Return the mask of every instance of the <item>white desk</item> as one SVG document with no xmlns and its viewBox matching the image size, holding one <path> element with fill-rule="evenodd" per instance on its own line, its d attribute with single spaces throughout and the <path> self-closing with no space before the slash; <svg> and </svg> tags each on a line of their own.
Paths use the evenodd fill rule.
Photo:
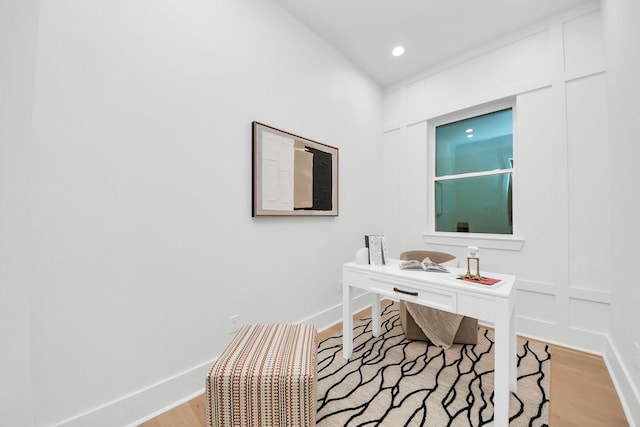
<svg viewBox="0 0 640 427">
<path fill-rule="evenodd" d="M 359 288 L 370 292 L 372 299 L 372 324 L 374 336 L 380 336 L 380 296 L 403 300 L 476 318 L 493 323 L 495 331 L 494 412 L 494 425 L 499 427 L 508 426 L 510 390 L 516 392 L 517 388 L 517 361 L 515 315 L 515 297 L 513 290 L 515 276 L 495 273 L 480 272 L 485 276 L 502 280 L 493 286 L 488 286 L 462 281 L 455 278 L 467 272 L 460 269 L 450 269 L 451 273 L 399 270 L 399 260 L 391 260 L 389 265 L 377 266 L 348 263 L 343 265 L 343 355 L 347 359 L 351 356 L 353 349 L 353 323 L 352 288 Z"/>
</svg>

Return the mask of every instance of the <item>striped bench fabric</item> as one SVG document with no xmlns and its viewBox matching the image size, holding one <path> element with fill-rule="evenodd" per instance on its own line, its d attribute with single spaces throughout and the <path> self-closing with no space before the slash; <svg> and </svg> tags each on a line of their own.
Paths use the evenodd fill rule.
<svg viewBox="0 0 640 427">
<path fill-rule="evenodd" d="M 249 325 L 242 327 L 210 369 L 206 384 L 208 425 L 212 427 L 264 427 L 275 426 L 290 427 L 315 426 L 317 405 L 317 356 L 316 329 L 311 325 Z"/>
</svg>

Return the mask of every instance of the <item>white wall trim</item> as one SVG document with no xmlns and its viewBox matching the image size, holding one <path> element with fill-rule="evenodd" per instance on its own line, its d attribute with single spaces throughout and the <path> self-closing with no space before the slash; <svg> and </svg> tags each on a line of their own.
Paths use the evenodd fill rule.
<svg viewBox="0 0 640 427">
<path fill-rule="evenodd" d="M 421 81 L 429 77 L 460 65 L 479 57 L 501 49 L 509 45 L 514 44 L 524 39 L 546 31 L 548 28 L 541 24 L 527 28 L 519 32 L 513 33 L 502 39 L 497 40 L 493 42 L 444 62 L 418 74 L 410 77 L 400 82 L 389 85 L 383 89 L 384 93 L 388 93 L 401 87 L 407 86 Z"/>
<path fill-rule="evenodd" d="M 517 319 L 523 320 L 531 322 L 535 322 L 547 325 L 553 326 L 557 324 L 553 321 L 541 319 L 523 315 L 516 315 Z"/>
<path fill-rule="evenodd" d="M 339 303 L 329 308 L 294 323 L 304 323 L 313 324 L 319 332 L 342 322 L 342 310 L 343 304 Z M 363 310 L 371 305 L 368 292 L 364 292 L 353 296 L 353 309 L 354 313 Z"/>
<path fill-rule="evenodd" d="M 96 407 L 55 424 L 51 427 L 94 426 L 132 425 L 133 420 L 145 420 L 152 414 L 157 414 L 176 406 L 191 398 L 197 396 L 198 390 L 201 390 L 209 368 L 216 358 L 214 358 L 158 382 Z"/>
<path fill-rule="evenodd" d="M 516 290 L 521 291 L 533 292 L 536 293 L 555 296 L 557 293 L 557 286 L 553 283 L 527 279 L 518 277 L 516 281 Z"/>
<path fill-rule="evenodd" d="M 134 427 L 178 406 L 204 393 L 205 379 L 210 367 L 214 363 L 218 356 L 168 378 L 86 411 L 52 425 L 52 427 L 79 427 L 89 425 L 93 427 L 120 425 L 128 427 Z M 323 330 L 342 321 L 342 302 L 334 306 L 294 323 L 306 323 L 313 324 L 319 330 Z M 354 297 L 354 313 L 370 306 L 370 300 L 367 292 Z"/>
<path fill-rule="evenodd" d="M 570 73 L 565 71 L 563 79 L 565 83 L 569 83 L 596 76 L 605 74 L 605 69 L 588 72 L 581 71 Z"/>
<path fill-rule="evenodd" d="M 390 133 L 401 130 L 401 128 L 404 126 L 402 125 L 395 124 L 389 127 L 385 127 L 382 132 L 383 134 Z"/>
<path fill-rule="evenodd" d="M 524 39 L 546 31 L 552 26 L 576 19 L 600 9 L 598 0 L 584 4 L 546 20 L 541 21 L 537 23 L 510 34 L 503 38 L 484 45 L 476 49 L 467 52 L 403 80 L 399 82 L 393 83 L 383 88 L 384 94 L 389 93 L 459 65 Z"/>
<path fill-rule="evenodd" d="M 612 341 L 610 336 L 606 335 L 600 335 L 603 339 L 603 351 L 597 351 L 578 345 L 574 345 L 542 337 L 532 334 L 518 332 L 518 336 L 527 339 L 531 339 L 554 345 L 571 349 L 586 353 L 602 356 L 619 398 L 630 427 L 636 427 L 640 426 L 640 392 L 630 380 L 631 376 L 629 371 L 622 362 L 618 351 Z M 581 331 L 583 332 L 596 335 L 591 331 Z"/>
<path fill-rule="evenodd" d="M 216 357 L 183 372 L 85 412 L 55 424 L 54 427 L 63 426 L 80 426 L 89 425 L 96 426 L 121 424 L 127 427 L 133 427 L 156 417 L 204 393 L 203 383 L 209 368 L 216 361 Z M 600 352 L 591 348 L 586 348 L 525 333 L 519 331 L 518 335 L 524 338 L 529 338 L 589 353 L 603 356 L 608 370 L 620 399 L 631 427 L 638 426 L 638 421 L 633 415 L 640 413 L 640 393 L 629 380 L 629 372 L 620 360 L 618 352 L 608 335 L 604 337 L 606 342 L 604 351 Z M 320 331 L 328 328 L 342 321 L 342 302 L 327 309 L 294 323 L 311 323 Z M 354 313 L 370 306 L 367 292 L 354 297 Z M 519 320 L 528 320 L 534 322 L 541 322 L 537 319 L 525 319 L 519 316 Z M 142 407 L 148 411 L 144 414 L 140 413 Z M 585 330 L 585 334 L 596 334 Z M 179 398 L 176 391 L 182 392 Z M 189 391 L 184 391 L 186 385 Z M 163 402 L 160 407 L 157 402 Z"/>
<path fill-rule="evenodd" d="M 442 245 L 466 247 L 471 245 L 491 249 L 518 251 L 521 250 L 525 242 L 525 239 L 515 236 L 510 236 L 500 237 L 496 235 L 485 235 L 474 233 L 423 233 L 423 239 L 425 243 Z"/>
<path fill-rule="evenodd" d="M 518 332 L 517 335 L 522 338 L 535 340 L 544 343 L 577 351 L 589 354 L 601 356 L 604 358 L 604 353 L 578 345 L 573 345 L 562 342 L 556 340 L 552 340 L 547 338 L 543 338 L 535 334 L 522 333 Z"/>
<path fill-rule="evenodd" d="M 577 287 L 568 287 L 569 294 L 569 298 L 572 299 L 609 304 L 611 303 L 611 291 L 605 290 L 592 289 Z"/>
<path fill-rule="evenodd" d="M 611 338 L 607 335 L 607 344 L 605 353 L 603 356 L 608 370 L 620 400 L 630 427 L 635 427 L 640 426 L 640 392 L 632 381 L 628 380 L 632 377 L 629 371 L 622 361 L 619 353 Z"/>
<path fill-rule="evenodd" d="M 165 407 L 160 409 L 153 413 L 149 414 L 142 418 L 137 420 L 132 423 L 125 426 L 126 427 L 136 427 L 162 414 L 183 404 L 197 397 L 205 392 L 205 388 L 204 387 L 199 390 Z"/>
<path fill-rule="evenodd" d="M 204 393 L 203 383 L 209 368 L 216 361 L 216 357 L 164 380 L 143 388 L 137 391 L 55 424 L 52 426 L 83 426 L 87 425 L 98 426 L 125 425 L 127 427 L 133 427 L 156 417 Z M 632 382 L 627 379 L 630 378 L 628 370 L 621 362 L 617 349 L 608 335 L 604 336 L 605 343 L 603 352 L 525 333 L 518 331 L 519 336 L 602 356 L 606 365 L 622 404 L 628 421 L 631 427 L 638 426 L 640 414 L 640 394 Z M 326 329 L 342 321 L 342 302 L 295 323 L 312 323 L 320 331 Z M 366 292 L 354 297 L 354 313 L 368 307 L 371 303 Z M 596 334 L 592 331 L 582 331 L 589 334 Z M 536 319 L 526 319 L 530 321 L 541 322 Z"/>
</svg>

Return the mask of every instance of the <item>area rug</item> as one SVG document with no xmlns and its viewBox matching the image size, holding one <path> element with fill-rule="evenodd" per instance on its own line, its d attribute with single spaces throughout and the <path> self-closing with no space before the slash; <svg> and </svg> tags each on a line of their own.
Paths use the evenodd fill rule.
<svg viewBox="0 0 640 427">
<path fill-rule="evenodd" d="M 492 329 L 479 328 L 478 345 L 454 345 L 447 350 L 429 343 L 405 339 L 399 316 L 398 303 L 391 303 L 383 311 L 380 337 L 373 337 L 371 330 L 371 317 L 365 317 L 354 323 L 354 350 L 349 362 L 342 357 L 342 335 L 332 336 L 319 343 L 318 364 L 318 403 L 317 426 L 326 426 L 487 426 L 493 424 L 494 338 Z M 512 393 L 510 403 L 510 426 L 548 426 L 550 353 L 547 345 L 518 338 L 518 394 Z"/>
</svg>

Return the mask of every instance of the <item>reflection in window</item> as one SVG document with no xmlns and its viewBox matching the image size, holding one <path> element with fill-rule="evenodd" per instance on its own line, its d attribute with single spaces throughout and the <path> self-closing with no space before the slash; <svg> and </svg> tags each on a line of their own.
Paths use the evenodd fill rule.
<svg viewBox="0 0 640 427">
<path fill-rule="evenodd" d="M 434 184 L 435 206 L 435 231 L 446 232 L 462 232 L 504 234 L 513 234 L 512 205 L 513 139 L 512 108 L 437 126 L 435 130 L 435 173 Z"/>
</svg>

